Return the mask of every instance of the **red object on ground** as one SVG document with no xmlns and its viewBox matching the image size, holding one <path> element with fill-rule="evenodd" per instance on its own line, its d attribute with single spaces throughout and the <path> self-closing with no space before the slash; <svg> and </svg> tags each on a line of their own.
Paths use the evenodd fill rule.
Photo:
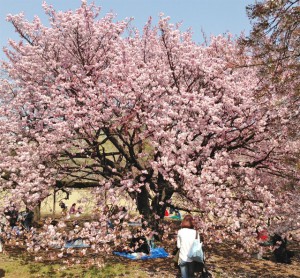
<svg viewBox="0 0 300 278">
<path fill-rule="evenodd" d="M 267 241 L 268 239 L 268 231 L 265 229 L 259 232 L 258 233 L 258 239 L 262 241 Z"/>
<path fill-rule="evenodd" d="M 165 216 L 169 216 L 169 214 L 168 210 L 165 210 Z"/>
</svg>

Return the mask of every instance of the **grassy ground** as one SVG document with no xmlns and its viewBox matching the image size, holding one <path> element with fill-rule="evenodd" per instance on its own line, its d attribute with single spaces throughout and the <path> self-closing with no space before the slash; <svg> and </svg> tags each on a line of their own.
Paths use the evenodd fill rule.
<svg viewBox="0 0 300 278">
<path fill-rule="evenodd" d="M 63 199 L 66 195 L 62 193 L 57 193 L 56 199 L 55 210 L 56 214 L 58 214 L 61 212 L 61 208 L 59 206 L 59 201 L 63 200 L 69 209 L 73 203 L 76 203 L 78 207 L 82 198 L 92 199 L 91 195 L 89 190 L 73 190 L 70 195 L 68 200 Z M 44 215 L 48 215 L 53 213 L 53 196 L 51 195 L 42 202 L 41 207 L 41 214 Z M 90 212 L 92 207 L 94 206 L 94 203 L 92 201 L 84 203 L 84 211 L 86 211 Z"/>
<path fill-rule="evenodd" d="M 77 277 L 80 278 L 99 277 L 103 278 L 114 277 L 137 277 L 144 278 L 148 277 L 144 272 L 136 267 L 132 267 L 128 268 L 126 264 L 115 263 L 111 264 L 108 263 L 101 267 L 97 266 L 77 265 L 70 267 L 57 263 L 50 264 L 48 263 L 39 263 L 25 259 L 18 258 L 9 256 L 8 255 L 0 254 L 0 277 L 14 278 L 19 277 L 25 278 L 42 277 L 68 277 L 73 278 Z"/>
<path fill-rule="evenodd" d="M 101 277 L 105 278 L 114 277 L 153 278 L 176 278 L 180 277 L 178 271 L 175 267 L 171 257 L 162 259 L 149 260 L 143 261 L 131 260 L 109 254 L 104 257 L 99 256 L 93 257 L 92 265 L 90 258 L 84 263 L 68 266 L 61 261 L 38 263 L 24 253 L 14 249 L 9 250 L 7 247 L 5 255 L 0 253 L 0 277 L 22 278 L 37 277 Z M 212 249 L 206 251 L 206 258 L 208 269 L 212 273 L 214 278 L 300 278 L 300 243 L 294 242 L 289 245 L 289 249 L 295 253 L 291 265 L 275 263 L 270 253 L 265 253 L 266 257 L 260 261 L 253 256 L 249 258 L 242 257 L 234 252 L 228 244 L 221 244 L 217 245 Z M 162 245 L 170 254 L 173 248 L 173 243 L 165 242 Z M 1 275 L 1 269 L 5 272 L 5 276 Z"/>
<path fill-rule="evenodd" d="M 61 212 L 61 208 L 59 207 L 59 203 L 61 200 L 67 205 L 68 209 L 69 210 L 72 204 L 76 203 L 78 209 L 78 206 L 82 206 L 85 213 L 91 213 L 94 208 L 95 204 L 95 201 L 94 201 L 90 191 L 85 189 L 75 189 L 77 190 L 72 190 L 68 200 L 63 199 L 66 195 L 62 193 L 57 193 L 56 198 L 55 208 L 54 209 L 53 199 L 53 195 L 50 196 L 43 201 L 41 205 L 41 215 L 44 216 L 46 215 L 51 216 L 53 213 L 53 208 L 55 211 L 55 215 L 60 216 Z M 124 198 L 124 199 L 120 201 L 119 205 L 121 206 L 125 206 L 130 210 L 135 210 L 135 208 L 134 204 L 131 200 L 127 199 Z M 87 200 L 89 201 L 81 202 L 83 198 Z"/>
<path fill-rule="evenodd" d="M 64 262 L 59 260 L 40 263 L 36 262 L 23 250 L 16 248 L 10 248 L 5 246 L 6 254 L 0 253 L 0 277 L 16 278 L 43 277 L 77 277 L 81 278 L 90 277 L 103 277 L 107 278 L 111 277 L 156 278 L 171 278 L 180 277 L 178 271 L 175 267 L 171 257 L 163 259 L 159 259 L 143 261 L 134 261 L 115 256 L 109 254 L 91 257 L 84 263 L 69 266 Z M 270 254 L 266 254 L 266 258 L 260 261 L 254 257 L 248 258 L 244 258 L 235 253 L 229 244 L 214 245 L 214 248 L 206 251 L 206 259 L 208 267 L 214 278 L 300 278 L 300 246 L 299 242 L 292 242 L 289 246 L 289 250 L 293 251 L 295 254 L 290 265 L 276 263 Z M 174 247 L 174 241 L 178 227 L 174 224 L 174 235 L 173 242 L 170 240 L 160 244 L 167 250 L 170 254 Z M 77 200 L 82 194 L 82 192 L 77 192 L 70 201 L 70 203 Z"/>
</svg>

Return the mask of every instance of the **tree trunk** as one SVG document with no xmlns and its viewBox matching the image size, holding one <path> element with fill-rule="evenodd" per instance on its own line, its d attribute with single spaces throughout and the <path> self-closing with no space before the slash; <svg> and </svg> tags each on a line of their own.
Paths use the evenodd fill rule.
<svg viewBox="0 0 300 278">
<path fill-rule="evenodd" d="M 144 186 L 140 188 L 141 190 L 141 192 L 137 193 L 136 204 L 137 202 L 137 208 L 140 214 L 144 216 L 147 219 L 150 214 L 151 216 L 152 212 L 150 208 L 149 195 L 149 194 L 145 186 Z"/>
<path fill-rule="evenodd" d="M 157 233 L 158 237 L 157 238 L 159 241 L 162 237 L 164 232 L 161 226 L 161 223 L 164 217 L 166 209 L 168 205 L 167 201 L 170 200 L 174 192 L 174 191 L 164 179 L 160 174 L 158 180 L 158 194 L 154 196 L 150 204 L 150 197 L 148 192 L 145 186 L 141 187 L 141 192 L 137 194 L 136 201 L 138 210 L 141 215 L 143 215 L 143 219 L 148 222 L 148 228 L 150 228 Z"/>
<path fill-rule="evenodd" d="M 40 214 L 41 207 L 41 203 L 40 201 L 36 207 L 35 206 L 33 213 L 34 211 L 34 220 L 35 222 L 40 221 L 41 217 L 41 212 Z"/>
<path fill-rule="evenodd" d="M 55 218 L 56 208 L 56 191 L 54 188 L 53 197 L 53 209 L 52 214 L 53 218 Z"/>
</svg>

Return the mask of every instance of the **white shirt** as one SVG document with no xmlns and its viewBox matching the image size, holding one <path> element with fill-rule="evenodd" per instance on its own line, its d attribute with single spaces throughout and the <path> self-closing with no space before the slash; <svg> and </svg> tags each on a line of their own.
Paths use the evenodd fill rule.
<svg viewBox="0 0 300 278">
<path fill-rule="evenodd" d="M 177 246 L 180 250 L 179 255 L 179 259 L 182 261 L 188 262 L 192 262 L 192 261 L 189 257 L 188 259 L 188 254 L 196 237 L 196 232 L 194 229 L 184 228 L 183 228 L 178 231 L 177 242 Z M 199 236 L 198 234 L 198 239 L 200 243 L 200 241 Z"/>
</svg>

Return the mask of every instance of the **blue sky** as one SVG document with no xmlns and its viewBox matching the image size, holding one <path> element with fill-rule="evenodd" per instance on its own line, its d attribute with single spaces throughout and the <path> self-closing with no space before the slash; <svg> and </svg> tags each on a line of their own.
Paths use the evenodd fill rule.
<svg viewBox="0 0 300 278">
<path fill-rule="evenodd" d="M 133 25 L 141 29 L 151 15 L 156 23 L 159 13 L 163 12 L 167 16 L 171 16 L 171 23 L 182 22 L 182 29 L 185 30 L 191 27 L 194 33 L 193 38 L 197 43 L 202 41 L 202 30 L 208 35 L 212 34 L 217 35 L 229 32 L 235 35 L 239 35 L 242 31 L 248 34 L 251 27 L 245 11 L 246 6 L 255 2 L 255 0 L 94 0 L 93 2 L 102 7 L 102 15 L 112 11 L 117 15 L 117 19 L 123 19 L 127 17 L 134 17 Z M 2 49 L 6 44 L 9 38 L 19 40 L 12 26 L 5 19 L 7 14 L 16 14 L 24 11 L 26 19 L 32 20 L 35 15 L 39 16 L 43 22 L 47 24 L 47 19 L 41 7 L 43 0 L 0 0 L 0 59 L 5 58 Z M 47 3 L 53 5 L 56 10 L 67 10 L 79 8 L 81 0 L 48 0 Z"/>
</svg>

